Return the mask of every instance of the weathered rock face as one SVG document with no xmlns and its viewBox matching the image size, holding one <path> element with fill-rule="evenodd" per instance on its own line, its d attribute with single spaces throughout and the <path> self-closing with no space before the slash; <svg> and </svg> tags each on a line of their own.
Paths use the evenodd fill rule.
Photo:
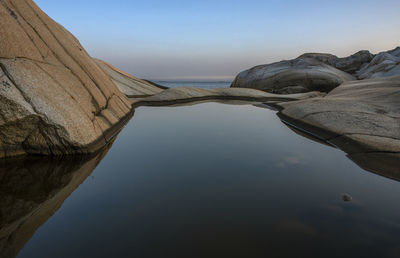
<svg viewBox="0 0 400 258">
<path fill-rule="evenodd" d="M 391 51 L 385 52 L 380 53 L 373 58 L 371 62 L 365 65 L 359 70 L 357 72 L 357 77 L 360 79 L 379 78 L 384 77 L 388 77 L 400 75 L 400 47 L 399 47 Z"/>
<path fill-rule="evenodd" d="M 131 98 L 140 97 L 150 96 L 162 92 L 166 87 L 161 87 L 144 80 L 137 78 L 118 69 L 114 67 L 110 64 L 98 59 L 94 59 L 97 64 L 110 76 L 112 80 L 124 94 Z"/>
<path fill-rule="evenodd" d="M 235 79 L 231 87 L 253 88 L 275 93 L 284 94 L 319 90 L 320 91 L 330 91 L 344 82 L 359 79 L 364 79 L 388 77 L 400 75 L 400 46 L 396 49 L 374 55 L 365 50 L 360 51 L 348 57 L 340 58 L 334 55 L 321 53 L 306 53 L 293 60 L 287 61 L 283 61 L 267 65 L 263 65 L 255 67 L 240 73 Z"/>
<path fill-rule="evenodd" d="M 282 119 L 319 137 L 339 147 L 351 155 L 359 153 L 373 153 L 377 152 L 392 153 L 400 153 L 400 77 L 391 77 L 349 82 L 345 83 L 329 93 L 326 97 L 280 104 L 283 108 L 280 115 Z"/>
<path fill-rule="evenodd" d="M 261 65 L 242 72 L 237 76 L 231 86 L 232 87 L 253 88 L 273 93 L 284 94 L 299 93 L 313 91 L 317 91 L 328 92 L 336 87 L 346 81 L 355 80 L 353 76 L 324 63 L 314 58 L 306 57 L 303 57 L 288 61 L 283 61 L 267 65 Z M 327 60 L 331 58 L 330 56 L 326 56 Z"/>
<path fill-rule="evenodd" d="M 63 154 L 92 152 L 107 143 L 107 134 L 111 134 L 118 124 L 131 113 L 131 106 L 126 96 L 122 94 L 108 76 L 92 59 L 82 47 L 76 38 L 44 13 L 30 0 L 0 0 L 0 157 L 12 156 L 29 153 L 40 154 Z"/>
<path fill-rule="evenodd" d="M 133 106 L 158 106 L 193 102 L 197 101 L 214 100 L 232 100 L 255 101 L 291 101 L 322 96 L 321 92 L 313 92 L 285 95 L 280 95 L 268 93 L 259 90 L 251 89 L 229 88 L 204 89 L 189 87 L 178 87 L 165 90 L 159 93 L 149 97 L 131 99 Z"/>
<path fill-rule="evenodd" d="M 307 53 L 300 56 L 299 58 L 307 58 L 307 57 L 315 59 L 324 63 L 332 66 L 342 71 L 352 74 L 356 74 L 359 69 L 364 65 L 369 63 L 375 56 L 368 51 L 362 50 L 348 57 L 340 58 L 334 55 L 329 54 L 313 53 Z"/>
</svg>

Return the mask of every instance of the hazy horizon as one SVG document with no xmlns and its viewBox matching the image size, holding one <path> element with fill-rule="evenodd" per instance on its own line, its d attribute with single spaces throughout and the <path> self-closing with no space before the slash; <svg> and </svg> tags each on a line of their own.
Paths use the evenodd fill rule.
<svg viewBox="0 0 400 258">
<path fill-rule="evenodd" d="M 346 56 L 363 49 L 369 50 L 373 53 L 392 49 L 400 45 L 399 16 L 400 1 L 388 0 L 378 1 L 345 1 L 341 0 L 329 2 L 312 0 L 302 1 L 244 1 L 212 1 L 208 0 L 192 2 L 151 0 L 147 1 L 139 1 L 117 0 L 113 1 L 37 0 L 36 2 L 46 13 L 73 33 L 92 56 L 102 59 L 127 72 L 139 77 L 154 80 L 229 80 L 241 71 L 256 65 L 294 58 L 306 52 L 321 52 L 334 54 L 340 56 Z"/>
</svg>

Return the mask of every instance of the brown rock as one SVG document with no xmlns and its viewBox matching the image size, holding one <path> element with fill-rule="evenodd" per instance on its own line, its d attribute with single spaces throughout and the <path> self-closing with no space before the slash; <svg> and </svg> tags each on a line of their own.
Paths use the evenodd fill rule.
<svg viewBox="0 0 400 258">
<path fill-rule="evenodd" d="M 82 153 L 95 151 L 106 143 L 104 134 L 117 129 L 119 123 L 131 114 L 131 105 L 126 97 L 111 80 L 109 75 L 101 69 L 83 48 L 75 37 L 48 16 L 31 0 L 21 0 L 17 1 L 1 0 L 0 5 L 0 120 L 0 157 L 6 157 L 29 153 L 42 154 L 59 154 Z"/>
</svg>

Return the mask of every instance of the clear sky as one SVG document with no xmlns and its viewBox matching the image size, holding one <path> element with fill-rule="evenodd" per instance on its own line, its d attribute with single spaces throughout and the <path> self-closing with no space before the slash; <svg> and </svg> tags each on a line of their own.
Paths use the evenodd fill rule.
<svg viewBox="0 0 400 258">
<path fill-rule="evenodd" d="M 293 58 L 305 52 L 327 52 L 342 56 L 364 49 L 376 52 L 391 49 L 400 45 L 400 0 L 303 0 L 199 0 L 195 1 L 159 0 L 36 0 L 37 4 L 54 19 L 73 33 L 91 55 L 105 60 L 122 69 L 139 77 L 150 79 L 228 79 L 233 77 L 239 72 L 255 65 Z"/>
</svg>

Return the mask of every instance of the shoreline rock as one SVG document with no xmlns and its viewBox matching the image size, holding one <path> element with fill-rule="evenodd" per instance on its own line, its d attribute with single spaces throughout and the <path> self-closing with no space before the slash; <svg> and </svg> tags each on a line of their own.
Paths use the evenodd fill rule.
<svg viewBox="0 0 400 258">
<path fill-rule="evenodd" d="M 23 0 L 19 1 L 3 0 L 0 5 L 0 89 L 0 158 L 29 154 L 52 155 L 59 155 L 94 152 L 108 143 L 108 135 L 114 135 L 125 121 L 132 115 L 133 111 L 130 103 L 126 96 L 122 94 L 110 78 L 95 62 L 82 47 L 77 39 L 64 28 L 49 17 L 31 0 Z"/>
<path fill-rule="evenodd" d="M 398 180 L 400 176 L 400 61 L 400 46 L 392 50 L 373 55 L 366 51 L 361 51 L 347 58 L 341 58 L 328 54 L 310 53 L 302 55 L 297 59 L 314 59 L 334 68 L 339 68 L 352 74 L 357 79 L 345 81 L 332 90 L 325 96 L 283 103 L 274 103 L 274 107 L 280 108 L 278 115 L 282 121 L 296 132 L 318 142 L 322 142 L 341 149 L 346 152 L 349 158 L 366 170 Z M 261 76 L 270 75 L 273 64 L 259 67 Z M 240 82 L 241 76 L 251 73 L 251 69 L 238 75 L 235 83 Z M 292 68 L 285 72 L 293 73 L 293 69 L 303 69 L 299 67 Z M 243 84 L 239 86 L 246 87 L 252 84 Z M 253 77 L 249 76 L 249 80 Z"/>
<path fill-rule="evenodd" d="M 232 100 L 255 101 L 261 102 L 270 101 L 291 101 L 322 96 L 323 94 L 319 92 L 313 92 L 296 94 L 280 95 L 268 93 L 259 90 L 251 89 L 229 88 L 204 89 L 189 87 L 179 87 L 177 88 L 171 88 L 149 97 L 143 98 L 135 98 L 131 100 L 133 107 L 146 106 L 159 106 L 179 104 L 186 103 L 209 100 Z"/>
<path fill-rule="evenodd" d="M 396 76 L 400 75 L 400 46 L 394 49 L 374 55 L 366 50 L 362 50 L 348 57 L 340 58 L 332 54 L 320 53 L 307 53 L 302 55 L 295 59 L 282 61 L 270 64 L 256 66 L 238 74 L 230 87 L 249 88 L 253 88 L 263 90 L 268 92 L 281 94 L 314 91 L 328 92 L 345 82 L 355 80 L 378 78 Z"/>
<path fill-rule="evenodd" d="M 262 90 L 271 93 L 279 94 L 302 93 L 312 91 L 328 92 L 346 81 L 356 80 L 356 78 L 349 74 L 324 63 L 314 58 L 306 57 L 301 57 L 293 60 L 283 61 L 267 65 L 260 65 L 239 73 L 233 82 L 230 88 L 252 88 Z"/>
<path fill-rule="evenodd" d="M 400 152 L 400 101 L 400 76 L 396 77 L 381 78 L 358 81 L 347 82 L 335 89 L 324 97 L 314 98 L 307 100 L 284 103 L 279 104 L 282 109 L 279 114 L 282 120 L 315 134 L 337 146 L 350 154 L 362 152 Z"/>
<path fill-rule="evenodd" d="M 108 74 L 115 85 L 117 85 L 121 92 L 124 93 L 127 97 L 131 98 L 144 97 L 150 96 L 161 92 L 168 88 L 153 83 L 149 81 L 140 79 L 135 77 L 116 68 L 110 64 L 104 61 L 98 59 L 94 59 L 97 64 Z"/>
</svg>

